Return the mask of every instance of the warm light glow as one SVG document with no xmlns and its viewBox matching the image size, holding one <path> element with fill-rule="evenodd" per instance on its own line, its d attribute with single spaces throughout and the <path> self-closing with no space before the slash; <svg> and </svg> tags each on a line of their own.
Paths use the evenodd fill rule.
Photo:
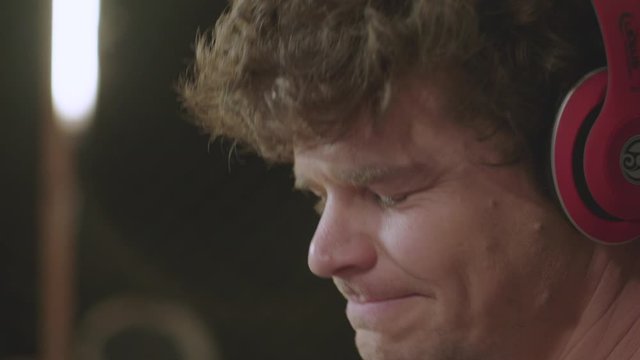
<svg viewBox="0 0 640 360">
<path fill-rule="evenodd" d="M 99 63 L 98 58 L 98 40 L 100 9 L 100 0 L 52 0 L 52 93 L 54 109 L 56 116 L 66 127 L 75 128 L 83 126 L 92 115 L 95 108 L 98 86 Z"/>
</svg>

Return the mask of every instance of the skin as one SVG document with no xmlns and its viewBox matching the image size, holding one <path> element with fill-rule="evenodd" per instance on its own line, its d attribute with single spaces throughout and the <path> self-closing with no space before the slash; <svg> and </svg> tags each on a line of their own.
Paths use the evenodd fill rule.
<svg viewBox="0 0 640 360">
<path fill-rule="evenodd" d="M 294 169 L 298 187 L 312 191 L 320 198 L 321 217 L 309 249 L 309 268 L 318 276 L 332 279 L 347 301 L 346 314 L 356 333 L 356 343 L 362 358 L 369 360 L 498 360 L 587 359 L 591 349 L 585 348 L 586 333 L 597 338 L 599 333 L 590 331 L 601 321 L 607 307 L 594 308 L 592 303 L 605 301 L 608 306 L 618 300 L 612 295 L 627 283 L 618 275 L 603 296 L 594 296 L 611 263 L 610 251 L 588 241 L 570 225 L 552 203 L 539 193 L 525 164 L 491 166 L 501 157 L 492 141 L 480 141 L 472 130 L 456 123 L 443 107 L 437 89 L 417 80 L 405 80 L 399 83 L 387 111 L 375 122 L 367 112 L 360 113 L 353 131 L 336 141 L 312 146 L 297 143 L 294 154 Z M 635 309 L 640 298 L 638 292 L 628 306 Z M 585 322 L 586 308 L 597 321 Z M 608 355 L 613 350 L 598 348 Z"/>
</svg>

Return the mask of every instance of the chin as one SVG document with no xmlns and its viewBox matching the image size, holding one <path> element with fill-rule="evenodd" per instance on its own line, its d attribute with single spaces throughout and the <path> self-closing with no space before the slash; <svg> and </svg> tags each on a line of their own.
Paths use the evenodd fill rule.
<svg viewBox="0 0 640 360">
<path fill-rule="evenodd" d="M 436 333 L 430 335 L 424 334 L 417 336 L 414 334 L 393 338 L 380 333 L 364 330 L 357 330 L 355 340 L 359 353 L 363 360 L 479 360 L 483 358 L 473 354 L 476 353 L 460 342 L 447 339 Z"/>
<path fill-rule="evenodd" d="M 420 344 L 423 346 L 418 347 L 416 341 L 408 338 L 392 338 L 383 334 L 375 332 L 363 330 L 358 330 L 356 333 L 356 343 L 360 356 L 365 360 L 418 360 L 427 359 L 431 360 L 431 357 L 426 357 L 427 349 L 424 348 L 424 343 Z"/>
<path fill-rule="evenodd" d="M 400 360 L 401 358 L 398 352 L 397 345 L 378 333 L 362 330 L 357 330 L 356 333 L 355 340 L 358 351 L 363 360 L 388 360 L 393 359 Z"/>
</svg>

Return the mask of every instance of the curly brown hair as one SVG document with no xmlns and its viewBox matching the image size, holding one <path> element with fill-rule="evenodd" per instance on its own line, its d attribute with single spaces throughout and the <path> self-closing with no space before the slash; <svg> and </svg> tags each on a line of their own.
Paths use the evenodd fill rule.
<svg viewBox="0 0 640 360">
<path fill-rule="evenodd" d="M 269 160 L 279 162 L 292 162 L 294 141 L 326 141 L 328 137 L 339 136 L 352 126 L 353 113 L 365 106 L 377 111 L 383 110 L 394 82 L 404 75 L 419 73 L 427 79 L 442 73 L 450 74 L 446 94 L 451 110 L 459 113 L 454 118 L 477 127 L 484 134 L 505 131 L 512 133 L 509 153 L 532 156 L 534 165 L 546 163 L 546 148 L 556 109 L 565 93 L 581 76 L 605 63 L 597 22 L 589 0 L 235 0 L 220 18 L 213 31 L 197 38 L 195 64 L 181 85 L 182 102 L 202 126 L 216 136 L 231 138 Z"/>
</svg>

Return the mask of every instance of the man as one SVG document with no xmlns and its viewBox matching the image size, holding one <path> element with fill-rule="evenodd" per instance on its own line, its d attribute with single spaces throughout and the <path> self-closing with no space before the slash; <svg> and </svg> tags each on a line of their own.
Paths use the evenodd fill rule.
<svg viewBox="0 0 640 360">
<path fill-rule="evenodd" d="M 589 240 L 568 222 L 549 187 L 548 139 L 561 98 L 581 76 L 604 63 L 596 19 L 587 0 L 476 1 L 462 0 L 236 0 L 218 22 L 212 37 L 199 39 L 195 69 L 183 88 L 184 103 L 213 135 L 233 138 L 271 161 L 293 163 L 297 187 L 316 193 L 321 217 L 309 250 L 309 266 L 316 275 L 332 279 L 347 301 L 347 316 L 356 333 L 356 343 L 363 359 L 494 360 L 640 359 L 640 268 L 638 242 L 612 248 Z"/>
</svg>

